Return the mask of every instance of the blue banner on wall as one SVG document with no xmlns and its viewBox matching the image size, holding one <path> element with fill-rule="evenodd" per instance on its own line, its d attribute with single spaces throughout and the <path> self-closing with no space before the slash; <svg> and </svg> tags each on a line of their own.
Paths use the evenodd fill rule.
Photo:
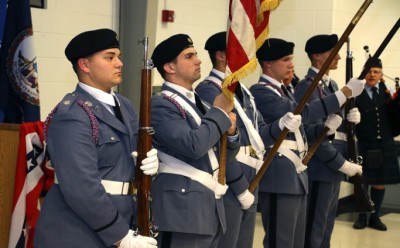
<svg viewBox="0 0 400 248">
<path fill-rule="evenodd" d="M 7 9 L 2 41 L 2 45 L 0 51 L 0 112 L 3 112 L 4 116 L 3 122 L 10 123 L 19 123 L 36 121 L 40 121 L 40 108 L 37 63 L 33 43 L 33 36 L 30 6 L 29 0 L 9 0 Z"/>
</svg>

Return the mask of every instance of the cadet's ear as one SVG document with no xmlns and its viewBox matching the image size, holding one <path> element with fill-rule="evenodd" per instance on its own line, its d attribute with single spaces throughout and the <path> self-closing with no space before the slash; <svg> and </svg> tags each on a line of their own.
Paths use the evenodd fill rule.
<svg viewBox="0 0 400 248">
<path fill-rule="evenodd" d="M 87 72 L 89 71 L 88 63 L 89 63 L 88 59 L 84 58 L 79 58 L 77 62 L 78 66 L 82 71 Z"/>
<path fill-rule="evenodd" d="M 164 67 L 163 65 L 164 70 L 168 73 L 174 73 L 175 71 L 175 64 L 171 62 L 169 63 L 164 64 Z"/>
</svg>

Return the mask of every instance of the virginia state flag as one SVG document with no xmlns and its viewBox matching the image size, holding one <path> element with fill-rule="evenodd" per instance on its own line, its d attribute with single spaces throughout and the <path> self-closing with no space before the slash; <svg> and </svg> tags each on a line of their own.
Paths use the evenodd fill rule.
<svg viewBox="0 0 400 248">
<path fill-rule="evenodd" d="M 4 116 L 4 120 L 0 122 L 17 123 L 36 121 L 40 120 L 39 92 L 37 67 L 36 58 L 33 48 L 33 36 L 30 6 L 29 0 L 8 0 L 8 4 L 0 53 L 0 111 Z"/>
</svg>

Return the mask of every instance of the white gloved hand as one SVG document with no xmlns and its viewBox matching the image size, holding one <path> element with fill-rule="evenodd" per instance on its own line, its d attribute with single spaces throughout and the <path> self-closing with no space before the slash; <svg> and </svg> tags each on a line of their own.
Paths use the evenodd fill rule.
<svg viewBox="0 0 400 248">
<path fill-rule="evenodd" d="M 147 153 L 147 158 L 143 159 L 140 168 L 146 176 L 147 175 L 154 175 L 157 173 L 159 165 L 159 160 L 157 154 L 157 150 L 153 148 L 148 152 Z M 132 158 L 136 159 L 138 155 L 139 154 L 135 151 L 131 153 Z"/>
<path fill-rule="evenodd" d="M 329 128 L 329 131 L 327 133 L 328 136 L 334 134 L 337 129 L 341 124 L 342 123 L 342 119 L 339 115 L 335 114 L 330 114 L 325 122 L 325 126 Z"/>
<path fill-rule="evenodd" d="M 346 160 L 343 165 L 339 170 L 341 172 L 347 175 L 347 176 L 351 177 L 357 174 L 362 175 L 362 166 L 359 165 L 348 161 Z"/>
<path fill-rule="evenodd" d="M 351 97 L 355 97 L 361 94 L 364 88 L 364 85 L 366 81 L 365 79 L 361 80 L 360 80 L 356 78 L 353 78 L 349 80 L 349 81 L 346 85 L 352 92 Z"/>
<path fill-rule="evenodd" d="M 122 248 L 157 248 L 157 242 L 155 238 L 138 235 L 134 235 L 134 232 L 131 230 L 129 230 L 127 235 L 121 240 L 119 247 Z"/>
<path fill-rule="evenodd" d="M 293 131 L 299 128 L 301 124 L 302 119 L 301 115 L 295 115 L 291 112 L 289 112 L 284 115 L 284 116 L 280 118 L 278 124 L 280 129 L 282 130 L 286 127 L 289 131 Z"/>
<path fill-rule="evenodd" d="M 220 199 L 221 197 L 221 196 L 225 195 L 226 191 L 227 191 L 228 187 L 225 183 L 225 185 L 223 185 L 219 183 L 217 183 L 217 186 L 214 191 L 215 195 L 215 199 Z"/>
<path fill-rule="evenodd" d="M 244 211 L 245 210 L 249 209 L 254 202 L 255 198 L 253 194 L 248 190 L 247 189 L 242 193 L 237 196 L 237 197 L 241 205 L 241 207 Z"/>
<path fill-rule="evenodd" d="M 346 116 L 347 120 L 352 123 L 356 124 L 356 125 L 360 123 L 361 119 L 361 115 L 357 107 L 350 109 L 347 115 Z"/>
</svg>

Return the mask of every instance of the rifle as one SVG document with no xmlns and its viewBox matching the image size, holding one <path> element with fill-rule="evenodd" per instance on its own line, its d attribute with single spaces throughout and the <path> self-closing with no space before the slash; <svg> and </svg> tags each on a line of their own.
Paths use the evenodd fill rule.
<svg viewBox="0 0 400 248">
<path fill-rule="evenodd" d="M 342 46 L 345 41 L 352 31 L 366 10 L 372 2 L 372 0 L 365 0 L 365 1 L 356 14 L 340 38 L 323 65 L 305 94 L 297 106 L 293 113 L 295 115 L 300 114 L 300 113 L 308 101 L 309 98 L 321 79 L 336 55 Z M 254 192 L 273 159 L 279 147 L 282 143 L 288 133 L 288 129 L 284 128 L 281 132 L 266 158 L 255 178 L 254 178 L 249 187 L 249 192 Z"/>
<path fill-rule="evenodd" d="M 355 212 L 375 212 L 374 205 L 368 194 L 368 188 L 365 183 L 362 175 L 357 174 L 350 179 L 354 184 L 354 190 L 353 194 L 354 196 Z M 355 134 L 355 124 L 345 120 L 345 124 L 347 135 L 347 144 L 349 157 L 349 161 L 358 164 L 362 164 L 362 158 L 358 152 L 358 147 Z M 348 40 L 347 45 L 346 68 L 346 83 L 353 77 L 353 68 L 352 63 L 353 59 L 351 50 L 350 49 L 350 40 Z M 347 102 L 345 113 L 346 115 L 351 109 L 355 107 L 355 99 L 351 97 Z M 359 78 L 362 76 L 361 74 Z"/>
<path fill-rule="evenodd" d="M 146 37 L 142 40 L 138 42 L 144 45 L 144 63 L 141 72 L 141 86 L 140 109 L 139 119 L 138 142 L 138 150 L 137 165 L 140 165 L 142 160 L 147 157 L 147 152 L 151 150 L 152 146 L 152 136 L 154 133 L 154 129 L 150 127 L 151 123 L 151 70 L 153 66 L 151 59 L 148 59 L 147 53 L 148 47 L 148 37 Z M 151 187 L 151 176 L 145 175 L 141 169 L 137 166 L 135 178 L 135 182 L 130 184 L 129 191 L 130 194 L 134 194 L 135 185 L 137 190 L 137 222 L 132 224 L 136 227 L 136 232 L 137 232 L 144 236 L 155 236 L 155 226 L 152 225 L 151 220 L 151 214 L 150 210 L 151 204 L 151 195 L 150 191 Z"/>
</svg>

